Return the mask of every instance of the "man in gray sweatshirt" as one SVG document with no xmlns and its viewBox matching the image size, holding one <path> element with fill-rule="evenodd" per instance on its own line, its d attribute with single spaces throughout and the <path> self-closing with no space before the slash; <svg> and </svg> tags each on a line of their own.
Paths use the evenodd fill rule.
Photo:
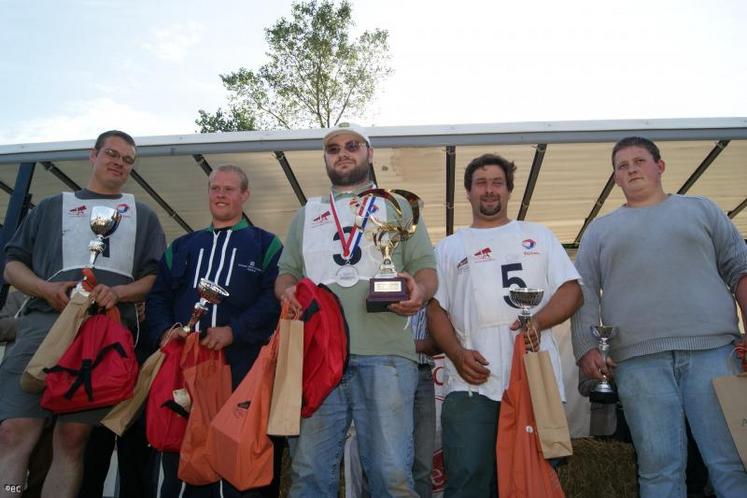
<svg viewBox="0 0 747 498">
<path fill-rule="evenodd" d="M 713 488 L 720 497 L 747 497 L 747 476 L 729 432 L 712 385 L 712 379 L 741 371 L 734 353 L 735 343 L 741 340 L 734 298 L 745 316 L 747 300 L 747 247 L 735 226 L 712 201 L 702 197 L 665 194 L 660 180 L 666 167 L 655 144 L 644 138 L 628 137 L 615 144 L 612 155 L 615 182 L 623 191 L 627 204 L 593 222 L 583 236 L 575 263 L 582 278 L 584 305 L 572 319 L 574 352 L 584 376 L 600 379 L 612 366 L 638 457 L 641 498 L 685 497 L 686 438 L 685 416 L 708 468 Z M 609 366 L 602 360 L 589 326 L 601 323 L 618 327 L 618 333 L 611 342 Z"/>
</svg>

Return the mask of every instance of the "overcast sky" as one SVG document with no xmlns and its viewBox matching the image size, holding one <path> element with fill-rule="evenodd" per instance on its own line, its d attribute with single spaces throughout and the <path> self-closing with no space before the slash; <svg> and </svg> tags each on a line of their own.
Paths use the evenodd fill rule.
<svg viewBox="0 0 747 498">
<path fill-rule="evenodd" d="M 528 0 L 454 1 L 428 0 L 352 0 L 356 32 L 374 28 L 389 29 L 393 71 L 365 116 L 347 116 L 367 126 L 607 119 L 747 116 L 747 28 L 747 3 L 743 0 L 628 0 L 624 2 Z M 265 61 L 264 28 L 290 13 L 291 0 L 63 0 L 0 0 L 0 144 L 89 139 L 106 129 L 120 128 L 136 136 L 196 133 L 197 109 L 212 111 L 225 103 L 226 95 L 218 75 L 243 67 L 256 68 Z"/>
</svg>

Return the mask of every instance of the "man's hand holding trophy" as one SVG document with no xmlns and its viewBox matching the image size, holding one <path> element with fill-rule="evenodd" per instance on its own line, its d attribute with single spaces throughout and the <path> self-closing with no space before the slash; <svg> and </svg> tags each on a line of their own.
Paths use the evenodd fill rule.
<svg viewBox="0 0 747 498">
<path fill-rule="evenodd" d="M 366 233 L 372 240 L 375 246 L 382 255 L 382 262 L 377 273 L 369 282 L 369 291 L 366 301 L 366 308 L 368 312 L 380 312 L 389 311 L 387 306 L 409 299 L 409 292 L 406 278 L 399 275 L 392 259 L 393 253 L 399 244 L 414 235 L 418 224 L 422 207 L 422 200 L 412 192 L 401 190 L 370 189 L 361 193 L 351 204 L 351 208 L 356 210 L 356 228 Z M 384 200 L 389 212 L 393 213 L 393 219 L 389 219 L 387 211 L 381 215 L 376 215 L 368 211 L 364 217 L 360 213 L 359 206 L 366 203 L 367 196 L 380 198 Z M 408 203 L 410 207 L 411 216 L 407 216 L 396 196 L 404 198 Z"/>
</svg>

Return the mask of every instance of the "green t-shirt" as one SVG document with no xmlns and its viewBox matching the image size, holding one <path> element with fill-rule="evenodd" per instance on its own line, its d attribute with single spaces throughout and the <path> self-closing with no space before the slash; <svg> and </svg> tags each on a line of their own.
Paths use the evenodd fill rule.
<svg viewBox="0 0 747 498">
<path fill-rule="evenodd" d="M 395 355 L 417 360 L 408 319 L 391 312 L 367 313 L 365 302 L 369 287 L 368 281 L 360 281 L 353 286 L 346 288 L 334 283 L 328 286 L 340 298 L 350 332 L 350 353 L 360 355 Z M 436 269 L 436 262 L 431 242 L 424 224 L 421 219 L 413 236 L 399 244 L 393 252 L 392 260 L 398 271 L 403 271 L 413 275 L 419 270 L 428 268 Z M 296 214 L 289 229 L 283 252 L 279 261 L 279 273 L 292 275 L 299 280 L 307 275 L 306 266 L 309 262 L 305 261 L 302 252 L 305 208 L 301 208 Z M 348 198 L 370 187 L 370 185 L 350 193 L 335 193 L 335 199 Z M 399 197 L 400 204 L 405 211 L 405 217 L 410 216 L 409 205 Z M 330 203 L 326 195 L 321 201 L 326 204 Z"/>
</svg>

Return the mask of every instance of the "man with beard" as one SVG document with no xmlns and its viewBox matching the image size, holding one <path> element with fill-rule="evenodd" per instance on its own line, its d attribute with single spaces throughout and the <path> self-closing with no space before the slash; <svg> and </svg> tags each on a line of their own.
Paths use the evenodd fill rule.
<svg viewBox="0 0 747 498">
<path fill-rule="evenodd" d="M 393 263 L 405 280 L 410 299 L 389 305 L 387 312 L 368 313 L 365 304 L 370 278 L 377 273 L 382 257 L 371 240 L 354 227 L 354 214 L 349 204 L 355 195 L 374 187 L 369 176 L 373 151 L 364 129 L 354 124 L 342 123 L 324 136 L 324 159 L 333 190 L 326 196 L 311 199 L 298 212 L 291 225 L 279 264 L 280 272 L 275 287 L 277 298 L 300 310 L 295 294 L 295 282 L 304 277 L 328 285 L 340 299 L 350 332 L 350 354 L 347 369 L 340 383 L 311 417 L 302 419 L 300 436 L 289 440 L 292 459 L 290 497 L 337 497 L 339 470 L 345 436 L 352 420 L 356 425 L 362 462 L 373 497 L 417 496 L 413 489 L 412 467 L 413 457 L 413 402 L 417 379 L 417 359 L 408 319 L 434 294 L 436 287 L 435 258 L 425 226 L 421 222 L 412 237 L 398 245 L 392 256 Z M 372 211 L 378 220 L 393 219 L 381 199 L 362 200 L 361 217 Z M 400 198 L 405 218 L 411 215 L 408 203 Z"/>
<path fill-rule="evenodd" d="M 582 303 L 579 276 L 563 248 L 551 231 L 542 225 L 508 219 L 507 206 L 514 184 L 515 165 L 498 155 L 486 154 L 471 161 L 465 171 L 464 184 L 473 215 L 472 225 L 442 240 L 436 247 L 439 289 L 428 307 L 428 330 L 446 355 L 446 395 L 441 414 L 444 461 L 447 478 L 445 497 L 495 497 L 497 493 L 496 460 L 496 439 L 500 402 L 509 382 L 514 342 L 519 326 L 518 311 L 508 298 L 509 288 L 524 287 L 545 289 L 544 298 L 531 322 L 532 331 L 523 330 L 526 345 L 549 351 L 562 398 L 564 392 L 558 351 L 550 328 L 568 319 Z"/>
</svg>

